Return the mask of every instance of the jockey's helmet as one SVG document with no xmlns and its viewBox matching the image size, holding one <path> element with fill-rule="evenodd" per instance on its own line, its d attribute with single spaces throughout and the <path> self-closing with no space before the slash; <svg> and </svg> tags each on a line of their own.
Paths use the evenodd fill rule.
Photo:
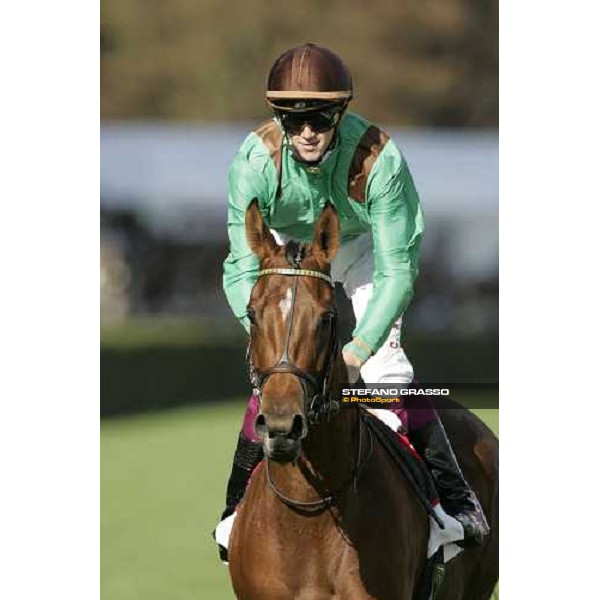
<svg viewBox="0 0 600 600">
<path fill-rule="evenodd" d="M 327 48 L 308 43 L 285 51 L 275 62 L 268 75 L 266 97 L 268 104 L 279 117 L 296 113 L 305 113 L 315 111 L 330 111 L 341 112 L 353 97 L 352 79 L 348 68 L 336 54 Z"/>
</svg>

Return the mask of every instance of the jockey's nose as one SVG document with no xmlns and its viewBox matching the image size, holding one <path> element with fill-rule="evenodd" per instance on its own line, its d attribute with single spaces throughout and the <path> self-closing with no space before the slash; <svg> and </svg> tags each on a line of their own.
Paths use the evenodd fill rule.
<svg viewBox="0 0 600 600">
<path fill-rule="evenodd" d="M 255 431 L 260 438 L 264 439 L 284 438 L 297 441 L 305 437 L 307 433 L 307 424 L 305 416 L 300 413 L 279 415 L 260 412 L 257 416 L 255 422 Z"/>
<path fill-rule="evenodd" d="M 305 123 L 300 133 L 300 135 L 303 139 L 308 140 L 314 138 L 316 134 L 315 133 L 311 127 L 306 123 Z"/>
</svg>

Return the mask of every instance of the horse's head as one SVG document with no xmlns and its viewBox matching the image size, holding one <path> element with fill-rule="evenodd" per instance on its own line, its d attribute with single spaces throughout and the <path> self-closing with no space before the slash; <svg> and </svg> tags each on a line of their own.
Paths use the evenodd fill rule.
<svg viewBox="0 0 600 600">
<path fill-rule="evenodd" d="M 329 403 L 329 381 L 337 352 L 335 296 L 333 285 L 328 276 L 331 262 L 339 246 L 339 219 L 331 203 L 326 205 L 316 225 L 312 243 L 303 245 L 290 242 L 284 247 L 279 246 L 263 220 L 256 201 L 252 201 L 246 213 L 246 234 L 250 248 L 260 260 L 260 274 L 251 294 L 248 310 L 251 326 L 248 362 L 253 383 L 261 392 L 261 408 L 255 423 L 256 432 L 262 440 L 266 456 L 278 462 L 289 462 L 296 458 L 300 450 L 302 439 L 308 434 L 308 420 Z"/>
</svg>

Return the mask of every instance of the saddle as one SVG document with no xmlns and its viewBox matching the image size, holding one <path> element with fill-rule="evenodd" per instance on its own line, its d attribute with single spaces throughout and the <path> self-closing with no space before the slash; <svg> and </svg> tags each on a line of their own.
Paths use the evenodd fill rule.
<svg viewBox="0 0 600 600">
<path fill-rule="evenodd" d="M 428 514 L 444 529 L 444 524 L 437 514 L 435 508 L 439 503 L 439 497 L 429 470 L 422 460 L 405 435 L 392 431 L 389 426 L 365 409 L 361 414 L 366 425 L 380 442 L 392 461 L 406 477 L 412 485 L 416 495 Z"/>
</svg>

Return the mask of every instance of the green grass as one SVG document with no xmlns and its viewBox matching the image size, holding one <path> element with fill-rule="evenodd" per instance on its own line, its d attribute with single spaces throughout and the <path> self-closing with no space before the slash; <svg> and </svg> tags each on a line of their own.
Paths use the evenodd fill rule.
<svg viewBox="0 0 600 600">
<path fill-rule="evenodd" d="M 227 569 L 219 562 L 210 534 L 223 504 L 224 491 L 244 405 L 242 400 L 209 406 L 186 408 L 156 414 L 103 421 L 101 427 L 101 600 L 181 600 L 185 599 L 230 600 L 234 598 L 229 582 Z M 484 410 L 478 412 L 496 432 L 498 425 L 498 411 Z"/>
<path fill-rule="evenodd" d="M 101 594 L 103 600 L 169 600 L 203 598 L 218 600 L 232 597 L 226 569 L 218 560 L 210 535 L 222 505 L 223 495 L 244 403 L 240 401 L 216 407 L 186 408 L 171 412 L 102 422 L 101 431 Z"/>
<path fill-rule="evenodd" d="M 481 418 L 496 435 L 499 435 L 499 411 L 496 409 L 473 409 L 472 411 Z"/>
</svg>

